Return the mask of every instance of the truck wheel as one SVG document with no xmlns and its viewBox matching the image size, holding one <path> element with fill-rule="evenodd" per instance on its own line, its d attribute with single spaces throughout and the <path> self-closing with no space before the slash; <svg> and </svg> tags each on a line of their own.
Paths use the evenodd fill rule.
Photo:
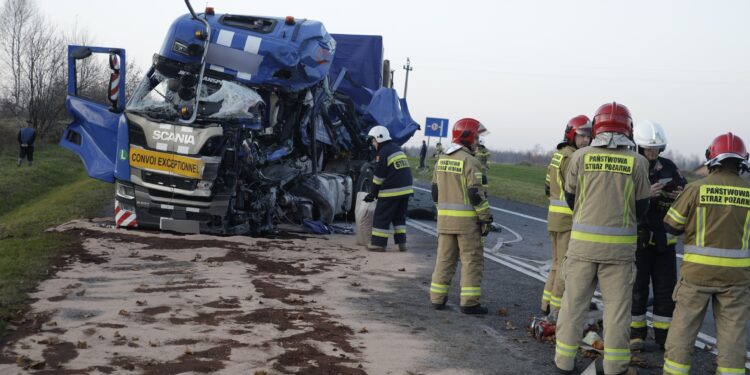
<svg viewBox="0 0 750 375">
<path fill-rule="evenodd" d="M 304 182 L 293 187 L 290 192 L 295 195 L 310 199 L 313 203 L 313 218 L 327 225 L 333 221 L 333 216 L 334 210 L 329 199 L 330 194 L 327 187 L 322 186 L 317 179 L 307 179 Z"/>
</svg>

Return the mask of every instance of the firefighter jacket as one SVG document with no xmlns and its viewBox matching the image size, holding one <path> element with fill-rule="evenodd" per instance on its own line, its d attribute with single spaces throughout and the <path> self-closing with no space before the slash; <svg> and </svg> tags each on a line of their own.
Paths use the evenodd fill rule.
<svg viewBox="0 0 750 375">
<path fill-rule="evenodd" d="M 380 144 L 378 149 L 371 193 L 381 199 L 390 199 L 407 197 L 413 193 L 413 180 L 408 160 L 406 155 L 397 144 L 391 141 L 387 141 Z"/>
<path fill-rule="evenodd" d="M 485 170 L 488 168 L 488 164 L 491 153 L 483 146 L 479 146 L 476 152 L 475 151 L 475 156 Z"/>
<path fill-rule="evenodd" d="M 572 224 L 572 216 L 573 212 L 569 207 L 565 199 L 565 178 L 569 163 L 570 156 L 577 150 L 573 147 L 566 144 L 553 154 L 546 177 L 545 192 L 549 199 L 548 220 L 548 231 L 553 232 L 567 232 L 571 230 Z"/>
<path fill-rule="evenodd" d="M 475 232 L 478 223 L 488 223 L 492 221 L 489 204 L 483 182 L 486 178 L 479 162 L 468 149 L 459 145 L 452 144 L 438 160 L 435 165 L 432 182 L 432 196 L 437 205 L 438 214 L 437 223 L 438 233 L 451 234 L 466 234 Z"/>
<path fill-rule="evenodd" d="M 648 177 L 648 161 L 642 156 L 623 147 L 615 148 L 593 147 L 589 146 L 578 150 L 571 156 L 565 179 L 565 189 L 567 193 L 575 195 L 571 236 L 567 256 L 598 263 L 618 264 L 634 262 L 637 242 L 637 232 L 636 201 L 644 201 L 650 197 L 650 187 Z"/>
<path fill-rule="evenodd" d="M 667 233 L 663 223 L 664 218 L 674 200 L 668 197 L 667 193 L 672 192 L 686 185 L 687 181 L 679 172 L 678 168 L 671 160 L 661 157 L 656 160 L 649 162 L 649 180 L 650 184 L 663 183 L 665 185 L 660 196 L 651 199 L 646 218 L 642 223 L 639 223 L 639 234 L 644 245 L 649 245 L 654 246 L 659 250 L 663 250 L 668 246 L 676 244 L 677 238 L 673 235 Z"/>
<path fill-rule="evenodd" d="M 717 286 L 736 285 L 750 282 L 750 183 L 731 171 L 717 169 L 704 178 L 689 184 L 672 205 L 663 221 L 678 232 L 684 231 L 684 256 L 680 271 L 681 277 L 691 284 L 706 286 Z"/>
</svg>

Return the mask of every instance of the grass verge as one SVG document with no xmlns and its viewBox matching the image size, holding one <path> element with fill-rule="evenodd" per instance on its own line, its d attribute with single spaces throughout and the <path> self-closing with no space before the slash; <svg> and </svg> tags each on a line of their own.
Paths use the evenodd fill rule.
<svg viewBox="0 0 750 375">
<path fill-rule="evenodd" d="M 36 155 L 33 167 L 16 167 L 14 154 L 6 153 L 0 154 L 0 193 L 3 198 L 0 208 L 0 335 L 2 335 L 8 320 L 27 303 L 27 297 L 40 281 L 50 275 L 52 263 L 71 250 L 70 244 L 73 240 L 69 234 L 44 232 L 45 230 L 72 219 L 98 216 L 107 202 L 113 198 L 113 185 L 89 178 L 77 156 L 56 146 L 49 145 Z"/>
<path fill-rule="evenodd" d="M 538 166 L 524 165 L 498 164 L 492 163 L 490 167 L 488 175 L 488 190 L 490 195 L 496 197 L 518 202 L 544 207 L 549 203 L 544 194 L 544 189 L 546 172 L 546 168 Z M 419 164 L 418 158 L 410 158 L 410 163 L 415 178 L 424 181 L 431 181 L 435 160 L 431 157 L 427 162 L 429 171 L 420 171 L 416 168 Z"/>
</svg>

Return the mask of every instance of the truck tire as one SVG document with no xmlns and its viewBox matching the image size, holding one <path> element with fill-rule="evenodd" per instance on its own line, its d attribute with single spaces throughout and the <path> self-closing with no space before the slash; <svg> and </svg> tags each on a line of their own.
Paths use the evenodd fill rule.
<svg viewBox="0 0 750 375">
<path fill-rule="evenodd" d="M 327 225 L 332 223 L 334 216 L 334 210 L 328 198 L 330 195 L 327 187 L 321 185 L 316 178 L 311 178 L 306 180 L 302 183 L 295 186 L 291 189 L 291 193 L 298 196 L 310 199 L 313 203 L 313 219 L 321 222 Z"/>
</svg>

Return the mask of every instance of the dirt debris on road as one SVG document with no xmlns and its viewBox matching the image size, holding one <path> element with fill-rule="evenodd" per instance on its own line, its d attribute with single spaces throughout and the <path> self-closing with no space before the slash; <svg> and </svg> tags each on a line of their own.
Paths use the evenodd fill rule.
<svg viewBox="0 0 750 375">
<path fill-rule="evenodd" d="M 13 324 L 17 328 L 0 342 L 0 373 L 28 370 L 35 373 L 110 374 L 249 373 L 363 374 L 378 371 L 373 359 L 389 354 L 384 344 L 375 342 L 378 352 L 367 356 L 366 329 L 353 329 L 363 326 L 346 307 L 345 298 L 362 293 L 351 280 L 367 261 L 353 239 L 294 236 L 287 239 L 220 238 L 201 235 L 180 236 L 153 232 L 115 230 L 84 221 L 74 221 L 57 229 L 78 234 L 80 251 L 59 268 L 54 276 L 40 285 L 33 298 L 29 311 L 22 312 Z"/>
</svg>

